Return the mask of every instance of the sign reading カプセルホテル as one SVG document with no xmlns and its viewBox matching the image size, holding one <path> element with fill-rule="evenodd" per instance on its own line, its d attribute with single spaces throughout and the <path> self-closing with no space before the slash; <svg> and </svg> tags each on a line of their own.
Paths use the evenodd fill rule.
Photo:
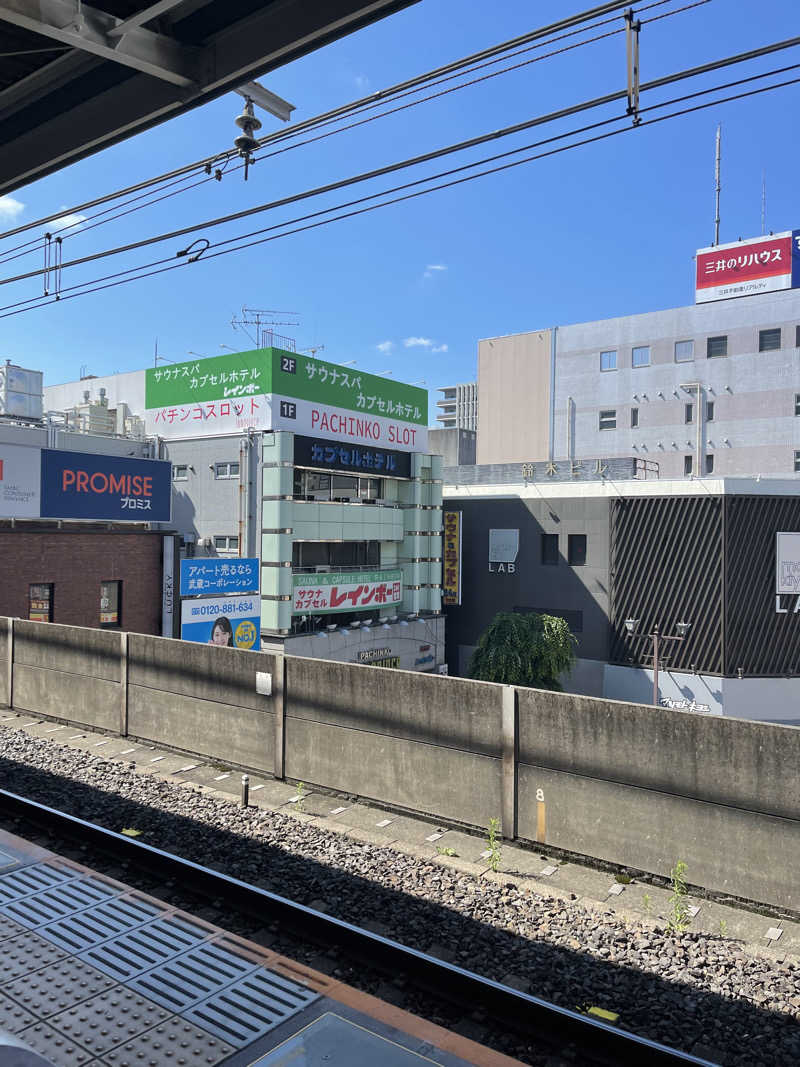
<svg viewBox="0 0 800 1067">
<path fill-rule="evenodd" d="M 426 390 L 303 355 L 270 348 L 147 369 L 145 373 L 145 407 L 148 432 L 171 440 L 239 432 L 246 429 L 287 430 L 327 440 L 405 452 L 426 452 L 428 401 Z"/>
<path fill-rule="evenodd" d="M 338 612 L 349 612 L 390 607 L 402 601 L 402 569 L 384 571 L 305 574 L 293 574 L 293 614 L 326 614 Z"/>
<path fill-rule="evenodd" d="M 321 470 L 327 470 L 396 478 L 411 478 L 411 464 L 410 453 L 361 445 L 342 444 L 295 434 L 294 441 L 294 460 L 295 466 Z"/>
</svg>

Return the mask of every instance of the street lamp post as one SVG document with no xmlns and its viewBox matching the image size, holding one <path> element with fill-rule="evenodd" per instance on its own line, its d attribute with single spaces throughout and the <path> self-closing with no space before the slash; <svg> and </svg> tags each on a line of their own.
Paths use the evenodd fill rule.
<svg viewBox="0 0 800 1067">
<path fill-rule="evenodd" d="M 679 621 L 676 625 L 677 635 L 660 634 L 658 624 L 655 625 L 650 636 L 653 642 L 653 704 L 659 707 L 659 670 L 660 644 L 664 641 L 684 641 L 691 622 Z M 625 626 L 629 635 L 635 635 L 639 620 L 628 617 L 625 621 Z"/>
</svg>

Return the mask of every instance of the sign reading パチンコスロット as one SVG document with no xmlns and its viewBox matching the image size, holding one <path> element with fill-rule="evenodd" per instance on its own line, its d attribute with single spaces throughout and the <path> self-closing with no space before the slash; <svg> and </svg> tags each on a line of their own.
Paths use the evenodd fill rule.
<svg viewBox="0 0 800 1067">
<path fill-rule="evenodd" d="M 236 432 L 247 429 L 288 430 L 320 438 L 407 452 L 427 451 L 427 390 L 340 366 L 307 356 L 268 348 L 146 370 L 146 415 L 148 432 L 167 438 L 186 438 Z"/>
<path fill-rule="evenodd" d="M 181 607 L 181 640 L 247 649 L 260 649 L 260 601 L 257 595 L 245 596 L 227 596 L 184 600 Z"/>
<path fill-rule="evenodd" d="M 294 574 L 293 579 L 293 614 L 324 614 L 375 609 L 399 604 L 402 600 L 402 569 L 384 571 L 307 574 Z"/>
</svg>

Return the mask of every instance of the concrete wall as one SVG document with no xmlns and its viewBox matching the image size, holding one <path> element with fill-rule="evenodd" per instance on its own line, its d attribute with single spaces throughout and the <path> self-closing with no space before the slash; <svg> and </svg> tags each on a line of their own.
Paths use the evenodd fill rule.
<svg viewBox="0 0 800 1067">
<path fill-rule="evenodd" d="M 547 459 L 549 452 L 550 410 L 551 398 L 551 330 L 544 330 L 524 334 L 481 340 L 478 347 L 478 422 L 476 455 L 478 465 Z"/>
<path fill-rule="evenodd" d="M 443 677 L 185 643 L 148 636 L 104 632 L 14 620 L 14 708 L 57 720 L 77 722 L 204 756 L 212 760 L 355 795 L 450 822 L 485 827 L 491 817 L 502 817 L 503 834 L 665 876 L 679 858 L 687 863 L 690 883 L 790 909 L 800 910 L 800 731 L 793 728 Z M 272 675 L 272 696 L 256 694 L 257 671 Z M 5 619 L 0 619 L 0 683 L 2 674 Z"/>
</svg>

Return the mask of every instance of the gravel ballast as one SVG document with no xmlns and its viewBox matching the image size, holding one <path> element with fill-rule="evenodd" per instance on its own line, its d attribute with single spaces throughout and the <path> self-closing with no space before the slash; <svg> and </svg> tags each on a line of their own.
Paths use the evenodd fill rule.
<svg viewBox="0 0 800 1067">
<path fill-rule="evenodd" d="M 691 931 L 671 935 L 649 921 L 636 922 L 577 900 L 565 900 L 520 888 L 515 879 L 482 879 L 383 846 L 361 842 L 313 823 L 275 812 L 240 807 L 190 786 L 173 784 L 118 763 L 0 727 L 3 787 L 111 829 L 137 828 L 146 842 L 309 905 L 323 905 L 327 912 L 496 980 L 508 982 L 562 1006 L 582 1010 L 594 1005 L 620 1014 L 620 1024 L 635 1033 L 725 1064 L 772 1067 L 800 1063 L 800 964 L 791 957 L 782 962 L 747 951 L 740 943 Z M 540 1062 L 510 1037 L 506 1051 L 530 1062 Z"/>
</svg>

